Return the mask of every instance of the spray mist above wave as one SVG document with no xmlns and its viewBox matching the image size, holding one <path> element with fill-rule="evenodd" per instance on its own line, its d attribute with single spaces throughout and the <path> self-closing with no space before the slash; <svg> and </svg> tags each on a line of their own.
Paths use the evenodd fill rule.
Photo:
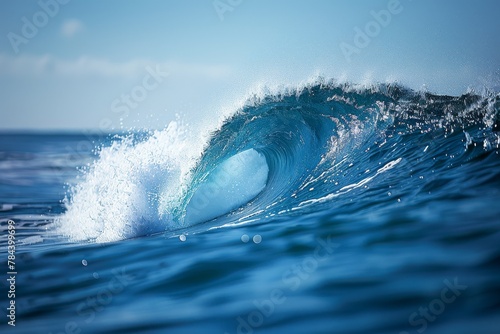
<svg viewBox="0 0 500 334">
<path fill-rule="evenodd" d="M 180 122 L 172 122 L 165 130 L 152 132 L 147 139 L 136 141 L 133 134 L 100 150 L 99 159 L 84 172 L 82 180 L 72 187 L 65 202 L 67 210 L 57 221 L 58 232 L 75 240 L 107 242 L 166 231 L 173 231 L 208 222 L 211 228 L 254 221 L 264 221 L 295 214 L 305 214 L 347 204 L 362 191 L 386 187 L 384 182 L 394 182 L 394 178 L 406 178 L 414 169 L 437 168 L 433 163 L 443 147 L 457 151 L 460 158 L 470 159 L 471 155 L 464 154 L 464 147 L 481 142 L 481 149 L 471 148 L 475 156 L 498 149 L 500 138 L 497 133 L 499 126 L 499 95 L 480 96 L 470 93 L 458 97 L 442 96 L 412 91 L 400 86 L 391 84 L 361 87 L 319 81 L 299 88 L 252 96 L 243 107 L 237 110 L 214 130 L 206 143 L 192 135 L 191 129 Z"/>
</svg>

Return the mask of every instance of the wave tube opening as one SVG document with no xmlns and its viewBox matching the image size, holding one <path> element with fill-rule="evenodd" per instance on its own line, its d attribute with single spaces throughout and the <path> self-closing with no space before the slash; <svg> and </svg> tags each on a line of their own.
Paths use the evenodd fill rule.
<svg viewBox="0 0 500 334">
<path fill-rule="evenodd" d="M 224 161 L 208 174 L 195 190 L 186 208 L 186 214 L 184 220 L 185 225 L 192 225 L 211 220 L 230 212 L 244 205 L 254 199 L 265 187 L 268 179 L 269 169 L 266 159 L 263 155 L 254 149 L 249 149 L 232 156 Z"/>
</svg>

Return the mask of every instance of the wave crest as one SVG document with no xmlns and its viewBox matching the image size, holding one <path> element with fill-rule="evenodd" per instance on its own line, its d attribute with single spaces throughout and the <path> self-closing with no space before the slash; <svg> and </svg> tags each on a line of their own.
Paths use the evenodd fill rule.
<svg viewBox="0 0 500 334">
<path fill-rule="evenodd" d="M 212 134 L 206 144 L 189 134 L 189 129 L 180 122 L 172 122 L 165 130 L 153 132 L 145 140 L 137 141 L 132 134 L 100 150 L 99 158 L 84 171 L 82 180 L 72 187 L 66 201 L 67 211 L 58 220 L 58 231 L 72 239 L 106 242 L 166 231 L 173 231 L 208 221 L 203 229 L 259 221 L 268 221 L 276 217 L 349 207 L 359 192 L 378 191 L 395 182 L 408 182 L 415 170 L 442 171 L 446 163 L 439 165 L 435 158 L 450 151 L 460 162 L 499 149 L 499 117 L 500 95 L 481 96 L 470 93 L 456 97 L 435 95 L 425 92 L 416 92 L 395 84 L 361 87 L 345 84 L 319 82 L 294 89 L 284 89 L 277 93 L 251 96 L 245 105 L 225 120 Z M 200 196 L 230 174 L 228 189 L 220 190 L 194 215 L 193 203 L 200 203 Z M 234 174 L 220 172 L 231 159 L 243 152 L 256 152 L 239 156 L 245 160 L 233 166 Z M 483 144 L 479 150 L 470 146 L 479 142 Z"/>
</svg>

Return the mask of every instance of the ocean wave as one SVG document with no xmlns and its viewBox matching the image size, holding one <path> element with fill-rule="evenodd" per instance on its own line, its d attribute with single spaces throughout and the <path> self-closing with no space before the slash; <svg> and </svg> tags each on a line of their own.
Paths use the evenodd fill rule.
<svg viewBox="0 0 500 334">
<path fill-rule="evenodd" d="M 390 186 L 400 185 L 395 201 L 410 197 L 417 184 L 430 184 L 456 166 L 489 154 L 497 154 L 500 143 L 500 94 L 476 94 L 472 92 L 454 97 L 414 91 L 396 84 L 382 84 L 363 87 L 320 80 L 308 85 L 253 95 L 218 127 L 214 129 L 206 142 L 194 135 L 192 129 L 179 120 L 168 125 L 164 130 L 151 132 L 145 139 L 132 134 L 116 140 L 109 146 L 101 148 L 98 159 L 83 171 L 81 180 L 71 188 L 65 201 L 66 211 L 57 221 L 57 232 L 74 240 L 108 242 L 168 231 L 175 233 L 193 233 L 197 231 L 253 222 L 263 222 L 292 215 L 306 215 L 325 210 L 348 211 L 354 200 L 362 210 L 364 202 L 373 201 L 376 195 L 392 196 Z"/>
</svg>

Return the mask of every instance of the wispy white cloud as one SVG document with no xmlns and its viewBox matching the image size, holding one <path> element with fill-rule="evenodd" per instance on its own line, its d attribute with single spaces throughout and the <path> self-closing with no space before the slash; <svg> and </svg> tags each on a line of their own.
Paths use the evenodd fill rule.
<svg viewBox="0 0 500 334">
<path fill-rule="evenodd" d="M 76 19 L 66 19 L 62 24 L 61 28 L 61 32 L 65 37 L 70 38 L 74 37 L 77 34 L 83 31 L 84 29 L 84 25 L 80 20 Z"/>
<path fill-rule="evenodd" d="M 21 75 L 25 76 L 38 75 L 79 76 L 124 77 L 133 77 L 144 74 L 144 69 L 148 66 L 155 68 L 157 67 L 173 75 L 215 78 L 225 77 L 231 73 L 231 69 L 225 65 L 200 64 L 171 61 L 156 62 L 144 59 L 135 59 L 124 62 L 115 62 L 105 59 L 86 56 L 82 56 L 76 59 L 68 60 L 59 59 L 51 55 L 29 55 L 25 54 L 16 57 L 8 55 L 4 53 L 0 53 L 0 74 Z"/>
</svg>

